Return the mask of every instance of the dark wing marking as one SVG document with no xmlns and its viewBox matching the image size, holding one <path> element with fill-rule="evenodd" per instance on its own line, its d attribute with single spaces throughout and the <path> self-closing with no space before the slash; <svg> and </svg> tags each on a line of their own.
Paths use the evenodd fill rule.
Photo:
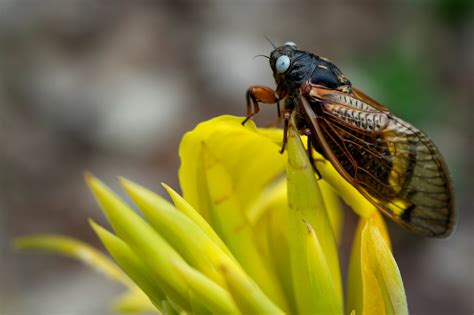
<svg viewBox="0 0 474 315">
<path fill-rule="evenodd" d="M 445 237 L 451 233 L 455 223 L 454 196 L 448 169 L 438 149 L 425 134 L 406 122 L 390 114 L 386 108 L 372 100 L 359 91 L 355 95 L 327 89 L 316 85 L 306 85 L 303 89 L 299 101 L 307 117 L 308 124 L 314 135 L 313 139 L 323 150 L 325 155 L 340 174 L 379 209 L 396 222 L 410 230 L 426 236 Z"/>
</svg>

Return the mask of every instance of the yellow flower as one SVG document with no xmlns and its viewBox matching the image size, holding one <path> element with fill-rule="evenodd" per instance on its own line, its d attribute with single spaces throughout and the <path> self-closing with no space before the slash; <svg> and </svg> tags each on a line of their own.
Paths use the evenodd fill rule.
<svg viewBox="0 0 474 315">
<path fill-rule="evenodd" d="M 382 218 L 372 205 L 340 177 L 331 165 L 315 152 L 316 164 L 323 179 L 317 181 L 298 133 L 291 127 L 286 154 L 277 154 L 281 146 L 282 131 L 278 129 L 257 129 L 251 121 L 243 127 L 241 117 L 222 116 L 203 123 L 184 136 L 180 148 L 181 165 L 179 175 L 183 197 L 164 184 L 173 204 L 143 187 L 125 179 L 120 179 L 123 188 L 144 216 L 139 215 L 99 180 L 88 174 L 87 182 L 113 228 L 113 233 L 91 221 L 91 225 L 120 269 L 97 251 L 80 242 L 57 236 L 38 236 L 19 239 L 16 247 L 48 249 L 81 259 L 123 283 L 130 291 L 118 301 L 119 310 L 133 312 L 152 310 L 167 314 L 408 314 L 406 299 L 400 274 L 391 252 L 389 238 Z M 362 217 L 354 239 L 344 301 L 337 245 L 341 229 L 341 211 L 335 192 Z"/>
</svg>

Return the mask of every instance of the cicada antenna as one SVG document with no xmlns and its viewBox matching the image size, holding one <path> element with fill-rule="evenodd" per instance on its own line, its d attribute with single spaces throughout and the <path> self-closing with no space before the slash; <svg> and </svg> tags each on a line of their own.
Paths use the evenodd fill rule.
<svg viewBox="0 0 474 315">
<path fill-rule="evenodd" d="M 266 39 L 273 47 L 275 50 L 277 48 L 273 41 L 267 36 L 265 34 L 264 36 Z"/>
</svg>

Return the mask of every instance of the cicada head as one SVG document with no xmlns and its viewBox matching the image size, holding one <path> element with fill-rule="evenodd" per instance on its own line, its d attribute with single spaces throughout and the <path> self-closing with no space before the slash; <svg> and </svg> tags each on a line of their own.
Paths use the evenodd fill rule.
<svg viewBox="0 0 474 315">
<path fill-rule="evenodd" d="M 275 48 L 271 53 L 269 59 L 275 81 L 280 87 L 284 87 L 288 91 L 294 91 L 299 88 L 304 84 L 308 82 L 326 87 L 332 89 L 336 89 L 346 91 L 350 90 L 350 83 L 338 68 L 333 63 L 326 59 L 305 51 L 298 50 L 296 44 L 292 42 L 287 42 L 282 46 Z"/>
</svg>

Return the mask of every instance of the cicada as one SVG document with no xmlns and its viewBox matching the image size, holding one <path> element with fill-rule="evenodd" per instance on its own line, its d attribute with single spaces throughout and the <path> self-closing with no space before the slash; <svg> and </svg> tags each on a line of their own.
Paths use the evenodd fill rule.
<svg viewBox="0 0 474 315">
<path fill-rule="evenodd" d="M 256 85 L 249 87 L 246 95 L 247 101 L 247 118 L 243 123 L 259 112 L 259 103 L 270 104 L 278 104 L 278 114 L 282 113 L 284 124 L 283 152 L 286 142 L 290 116 L 294 112 L 296 128 L 303 134 L 308 135 L 308 151 L 311 157 L 313 148 L 322 154 L 334 167 L 338 173 L 384 214 L 403 227 L 418 234 L 431 237 L 446 237 L 451 234 L 455 224 L 455 203 L 450 174 L 441 153 L 432 141 L 420 130 L 394 115 L 386 108 L 353 86 L 336 65 L 324 58 L 297 48 L 293 42 L 287 42 L 283 46 L 275 47 L 268 58 L 276 84 L 276 90 L 264 86 Z M 280 111 L 280 103 L 284 103 L 284 109 Z"/>
</svg>

